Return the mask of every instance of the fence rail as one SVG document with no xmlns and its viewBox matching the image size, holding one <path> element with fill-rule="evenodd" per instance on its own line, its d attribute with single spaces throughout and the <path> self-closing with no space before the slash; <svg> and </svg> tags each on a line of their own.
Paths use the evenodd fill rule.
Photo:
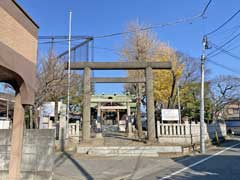
<svg viewBox="0 0 240 180">
<path fill-rule="evenodd" d="M 160 142 L 161 141 L 162 141 L 166 143 L 171 142 L 173 142 L 173 138 L 175 143 L 182 142 L 180 141 L 185 142 L 198 141 L 200 136 L 200 124 L 194 124 L 196 123 L 191 124 L 185 123 L 187 124 L 161 124 L 158 120 L 157 122 L 157 136 Z M 226 127 L 225 123 L 216 122 L 212 124 L 204 124 L 205 134 L 205 139 L 207 140 L 215 138 L 217 132 L 218 137 L 222 137 L 226 136 Z"/>
<path fill-rule="evenodd" d="M 159 122 L 157 122 L 157 128 L 158 136 L 182 136 L 194 134 L 199 134 L 200 125 L 198 124 L 162 124 Z"/>
<path fill-rule="evenodd" d="M 69 123 L 68 126 L 68 136 L 71 137 L 79 137 L 80 133 L 80 124 L 78 120 L 76 123 Z"/>
</svg>

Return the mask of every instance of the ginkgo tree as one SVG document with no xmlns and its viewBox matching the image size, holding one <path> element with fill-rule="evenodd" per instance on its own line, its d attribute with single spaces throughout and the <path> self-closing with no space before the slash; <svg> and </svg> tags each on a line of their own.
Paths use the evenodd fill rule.
<svg viewBox="0 0 240 180">
<path fill-rule="evenodd" d="M 174 49 L 159 41 L 155 33 L 149 30 L 141 31 L 144 26 L 143 26 L 138 23 L 129 23 L 128 30 L 133 32 L 126 35 L 125 42 L 121 51 L 122 56 L 124 60 L 129 61 L 139 61 L 137 62 L 146 61 L 160 61 L 158 62 L 167 61 L 172 61 L 172 70 L 168 71 L 164 70 L 160 71 L 154 71 L 154 98 L 156 103 L 160 103 L 163 107 L 168 108 L 173 108 L 175 103 L 176 91 L 176 85 L 182 73 L 183 65 L 179 62 L 179 57 Z M 125 91 L 129 92 L 137 96 L 137 126 L 141 135 L 141 100 L 143 100 L 145 96 L 145 84 L 137 84 L 134 83 L 130 84 L 125 84 Z M 144 71 L 134 70 L 128 70 L 128 77 L 144 77 Z"/>
<path fill-rule="evenodd" d="M 162 43 L 161 43 L 156 50 L 154 55 L 152 56 L 151 61 L 170 61 L 172 64 L 172 68 L 169 72 L 169 70 L 160 70 L 162 71 L 156 70 L 154 72 L 154 98 L 156 102 L 160 102 L 164 108 L 174 108 L 175 104 L 176 94 L 176 87 L 179 80 L 182 74 L 183 66 L 179 60 L 179 58 L 175 50 Z"/>
<path fill-rule="evenodd" d="M 122 58 L 127 61 L 135 61 L 140 62 L 150 60 L 157 46 L 157 42 L 155 36 L 152 32 L 148 31 L 140 31 L 141 27 L 138 23 L 130 23 L 128 27 L 129 32 L 130 31 L 134 33 L 127 34 L 125 38 L 125 42 L 122 49 L 121 50 Z M 143 136 L 142 135 L 141 111 L 141 102 L 143 99 L 145 91 L 145 84 L 139 83 L 134 83 L 130 84 L 126 84 L 125 87 L 125 91 L 130 93 L 136 95 L 136 123 L 139 137 Z M 138 70 L 129 70 L 128 73 L 128 77 L 144 77 L 144 71 Z"/>
</svg>

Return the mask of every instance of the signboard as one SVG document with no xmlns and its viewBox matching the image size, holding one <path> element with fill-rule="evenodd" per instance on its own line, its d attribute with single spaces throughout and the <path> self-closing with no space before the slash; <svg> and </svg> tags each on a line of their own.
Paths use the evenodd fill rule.
<svg viewBox="0 0 240 180">
<path fill-rule="evenodd" d="M 55 113 L 54 115 L 55 109 L 55 103 L 53 102 L 48 102 L 44 103 L 39 109 L 40 113 L 40 126 L 39 124 L 40 129 L 44 129 L 49 127 L 49 123 L 50 117 L 54 117 Z M 60 115 L 65 116 L 66 114 L 66 105 L 61 102 L 58 102 L 58 115 L 60 112 Z"/>
<path fill-rule="evenodd" d="M 0 129 L 10 129 L 10 127 L 11 121 L 7 120 L 0 120 Z"/>
<path fill-rule="evenodd" d="M 54 117 L 54 104 L 56 103 L 52 102 L 46 102 L 48 103 L 44 103 L 41 108 L 41 115 L 44 117 Z"/>
<path fill-rule="evenodd" d="M 46 117 L 54 117 L 55 113 L 54 115 L 55 109 L 55 103 L 53 102 L 48 102 L 44 103 L 41 107 L 40 112 L 41 116 Z M 58 102 L 58 113 L 60 113 L 65 114 L 66 112 L 66 105 L 61 102 Z"/>
<path fill-rule="evenodd" d="M 179 113 L 178 109 L 163 109 L 161 110 L 162 116 L 162 121 L 179 121 Z"/>
</svg>

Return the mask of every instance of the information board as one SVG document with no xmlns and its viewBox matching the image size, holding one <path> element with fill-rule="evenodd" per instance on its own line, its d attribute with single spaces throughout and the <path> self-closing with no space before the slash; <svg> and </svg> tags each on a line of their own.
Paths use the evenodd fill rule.
<svg viewBox="0 0 240 180">
<path fill-rule="evenodd" d="M 163 109 L 161 110 L 162 116 L 162 121 L 179 121 L 179 113 L 178 109 Z"/>
</svg>

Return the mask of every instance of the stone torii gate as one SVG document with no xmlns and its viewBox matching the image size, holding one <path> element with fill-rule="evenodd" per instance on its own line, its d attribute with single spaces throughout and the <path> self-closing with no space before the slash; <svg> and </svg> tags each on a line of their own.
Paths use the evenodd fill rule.
<svg viewBox="0 0 240 180">
<path fill-rule="evenodd" d="M 115 83 L 120 82 L 146 82 L 147 111 L 148 131 L 148 141 L 156 141 L 155 122 L 154 106 L 153 85 L 153 72 L 152 74 L 153 69 L 162 70 L 167 70 L 171 69 L 171 62 L 74 62 L 76 63 L 71 63 L 70 68 L 72 70 L 84 70 L 83 81 L 83 140 L 86 141 L 90 139 L 90 110 L 91 90 L 91 71 L 94 70 L 145 70 L 145 78 L 143 79 L 135 78 L 137 79 L 129 78 L 96 78 L 92 80 L 94 82 L 111 82 Z M 68 63 L 65 64 L 65 69 L 68 69 Z"/>
</svg>

